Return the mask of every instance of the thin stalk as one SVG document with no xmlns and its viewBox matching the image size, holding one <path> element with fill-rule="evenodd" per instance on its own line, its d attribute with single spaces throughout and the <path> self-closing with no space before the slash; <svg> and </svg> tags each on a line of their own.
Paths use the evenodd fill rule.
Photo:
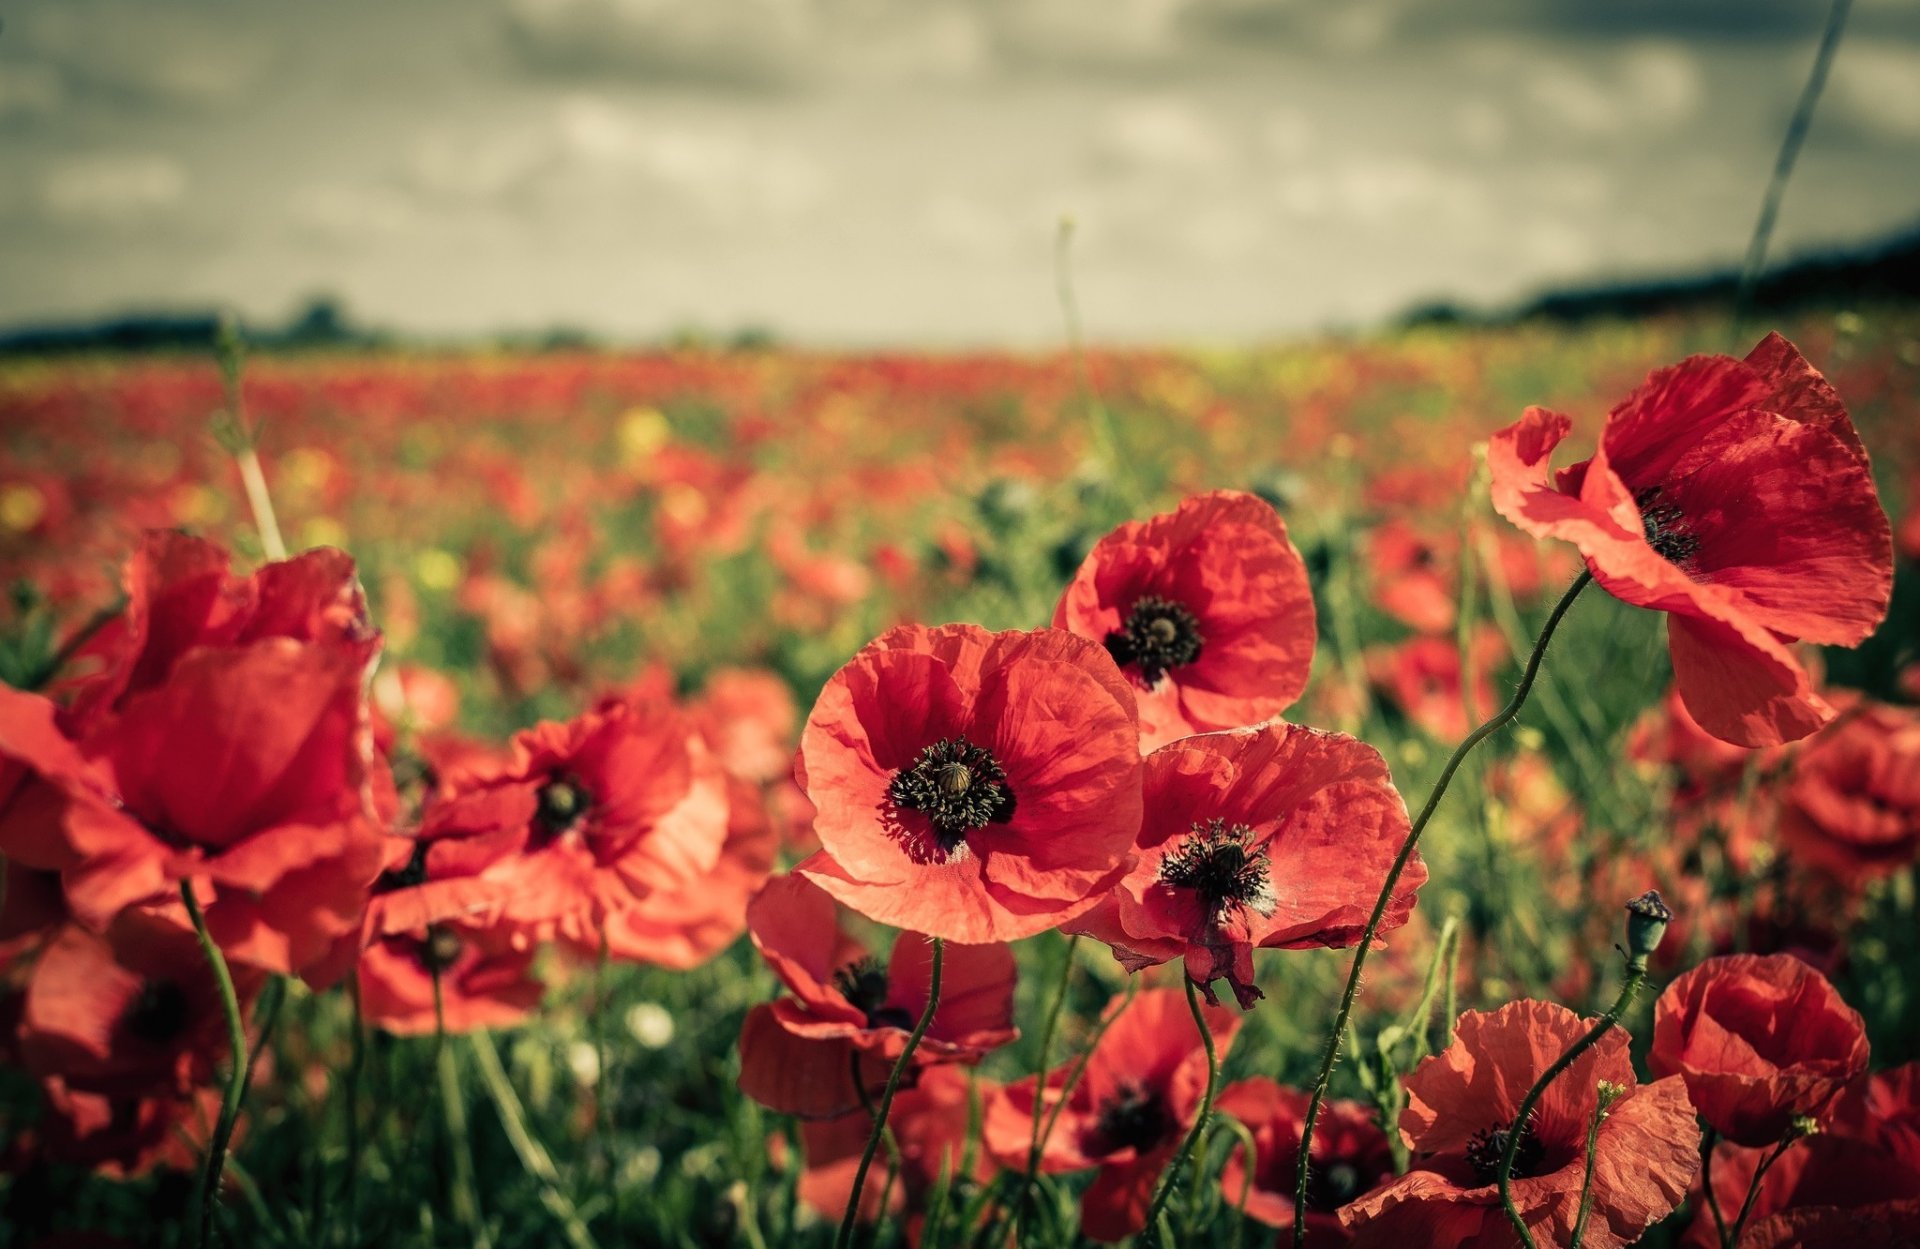
<svg viewBox="0 0 1920 1249">
<path fill-rule="evenodd" d="M 1777 1144 L 1773 1151 L 1762 1160 L 1751 1181 L 1737 1217 L 1725 1236 L 1722 1249 L 1735 1249 L 1758 1196 L 1765 1175 L 1784 1153 L 1799 1137 L 1795 1135 L 1788 1135 Z"/>
<path fill-rule="evenodd" d="M 527 1125 L 525 1110 L 513 1088 L 490 1037 L 484 1030 L 470 1034 L 470 1041 L 483 1079 L 494 1102 L 502 1127 L 525 1170 L 539 1183 L 542 1203 L 561 1226 L 572 1249 L 598 1249 L 597 1244 L 562 1187 L 559 1174 L 546 1150 L 533 1136 Z"/>
<path fill-rule="evenodd" d="M 899 1085 L 922 1038 L 930 1026 L 936 1010 L 940 993 L 944 948 L 944 939 L 933 937 L 928 999 L 921 1016 L 891 1072 L 876 1113 L 873 1127 L 856 1170 L 847 1208 L 835 1240 L 836 1249 L 850 1249 L 857 1224 L 861 1197 L 872 1161 L 885 1131 L 892 1104 Z"/>
<path fill-rule="evenodd" d="M 1511 1196 L 1511 1174 L 1521 1139 L 1537 1103 L 1551 1083 L 1618 1023 L 1647 974 L 1645 957 L 1628 961 L 1626 979 L 1614 1004 L 1582 1037 L 1571 1045 L 1534 1083 L 1523 1100 L 1508 1132 L 1498 1171 L 1498 1185 L 1504 1211 L 1526 1249 L 1536 1249 L 1535 1242 Z"/>
<path fill-rule="evenodd" d="M 491 1242 L 482 1215 L 463 1092 L 460 1083 L 456 1057 L 452 1050 L 442 1047 L 436 1054 L 437 1073 L 454 1179 L 452 1201 L 455 1216 L 466 1230 L 475 1249 L 490 1249 Z"/>
<path fill-rule="evenodd" d="M 1502 709 L 1472 732 L 1449 757 L 1388 872 L 1368 922 L 1357 945 L 1336 1017 L 1329 1033 L 1304 1120 L 1296 1181 L 1292 1244 L 1298 1249 L 1305 1249 L 1307 1193 L 1310 1175 L 1310 1150 L 1315 1125 L 1331 1079 L 1331 1075 L 1357 994 L 1367 955 L 1403 872 L 1460 764 L 1484 740 L 1513 720 L 1524 704 L 1536 680 L 1550 640 L 1577 597 L 1593 579 L 1590 571 L 1583 570 L 1551 611 L 1529 657 L 1513 695 Z"/>
<path fill-rule="evenodd" d="M 197 1213 L 188 1216 L 193 1221 L 190 1244 L 196 1249 L 208 1244 L 229 1142 L 244 1099 L 249 1064 L 247 1039 L 235 988 L 226 962 L 211 937 L 190 880 L 181 879 L 181 895 L 203 954 L 213 973 L 227 1027 L 230 1050 L 229 1069 L 220 1108 L 198 1183 Z"/>
<path fill-rule="evenodd" d="M 1036 1098 L 1044 1085 L 1049 1068 L 1051 1049 L 1068 994 L 1079 935 L 1070 937 L 1064 955 L 1056 991 L 1043 1029 L 1036 1069 Z M 1033 1120 L 1030 1151 L 1015 1203 L 1014 1222 L 1007 1228 L 1010 1242 L 1022 1220 L 1026 1201 L 1039 1167 L 1043 1146 L 1043 1116 L 1037 1112 L 1038 1100 Z"/>
<path fill-rule="evenodd" d="M 1569 1243 L 1569 1249 L 1580 1249 L 1592 1204 L 1592 1186 L 1596 1160 L 1597 1137 L 1600 1126 L 1606 1115 L 1606 1105 L 1603 1100 L 1597 1104 L 1589 1125 L 1586 1141 L 1586 1157 L 1578 1213 Z"/>
<path fill-rule="evenodd" d="M 1736 331 L 1748 311 L 1765 263 L 1767 251 L 1785 193 L 1824 87 L 1849 15 L 1852 0 L 1833 0 L 1811 71 L 1782 140 L 1744 261 L 1735 300 L 1734 319 Z"/>
<path fill-rule="evenodd" d="M 246 445 L 234 454 L 241 477 L 243 486 L 262 544 L 262 550 L 270 561 L 286 560 L 288 554 L 277 519 L 258 454 L 253 445 Z"/>
<path fill-rule="evenodd" d="M 1521 671 L 1521 680 L 1504 706 L 1456 747 L 1409 828 L 1379 893 L 1354 952 L 1354 964 L 1346 976 L 1346 988 L 1340 995 L 1340 1009 L 1336 1011 L 1308 1101 L 1308 1114 L 1300 1132 L 1300 1168 L 1294 1179 L 1294 1248 L 1301 1249 L 1308 1243 L 1308 1179 L 1311 1174 L 1313 1128 L 1332 1079 L 1332 1069 L 1359 991 L 1359 976 L 1367 964 L 1367 953 L 1393 899 L 1395 889 L 1441 801 L 1455 773 L 1476 747 L 1519 716 L 1548 652 L 1548 643 L 1574 601 L 1595 575 L 1583 569 L 1555 605 Z"/>
<path fill-rule="evenodd" d="M 1230 1116 L 1221 1119 L 1220 1123 L 1237 1139 L 1243 1155 L 1243 1176 L 1239 1192 L 1233 1205 L 1238 1219 L 1235 1237 L 1235 1246 L 1244 1248 L 1247 1228 L 1246 1208 L 1257 1168 L 1258 1146 L 1252 1132 L 1243 1124 Z"/>
<path fill-rule="evenodd" d="M 365 1029 L 358 977 L 357 972 L 350 981 L 351 1013 L 351 1043 L 345 1104 L 347 1145 L 347 1169 L 345 1177 L 348 1243 L 358 1243 L 358 1177 L 362 1142 L 359 1105 L 361 1085 L 365 1063 Z"/>
<path fill-rule="evenodd" d="M 1215 1044 L 1200 1004 L 1195 984 L 1190 978 L 1184 978 L 1186 993 L 1192 1016 L 1204 1047 L 1207 1060 L 1207 1085 L 1193 1124 L 1178 1151 L 1166 1167 L 1160 1186 L 1148 1210 L 1146 1221 L 1147 1227 L 1155 1226 L 1171 1195 L 1179 1172 L 1191 1155 L 1197 1142 L 1205 1131 L 1210 1118 L 1218 1080 L 1219 1067 Z"/>
</svg>

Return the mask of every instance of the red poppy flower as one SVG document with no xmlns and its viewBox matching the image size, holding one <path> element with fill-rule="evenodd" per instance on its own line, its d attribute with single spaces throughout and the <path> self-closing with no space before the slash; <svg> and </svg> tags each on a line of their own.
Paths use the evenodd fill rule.
<svg viewBox="0 0 1920 1249">
<path fill-rule="evenodd" d="M 1896 871 L 1920 857 L 1920 716 L 1899 708 L 1865 701 L 1802 750 L 1794 762 L 1781 813 L 1780 832 L 1793 858 L 1856 886 Z"/>
<path fill-rule="evenodd" d="M 1205 1050 L 1182 991 L 1154 989 L 1140 992 L 1130 1007 L 1123 1003 L 1064 1106 L 1041 1154 L 1040 1171 L 1050 1174 L 1099 1168 L 1099 1174 L 1081 1198 L 1082 1230 L 1090 1238 L 1110 1244 L 1142 1230 L 1156 1184 L 1195 1119 L 1207 1080 Z M 983 1127 L 983 1142 L 1000 1165 L 1025 1170 L 1037 1117 L 1051 1114 L 1076 1058 L 1048 1073 L 1044 1093 L 1037 1095 L 1035 1077 L 1004 1087 L 988 1104 Z M 1237 1031 L 1241 1017 L 1219 1007 L 1202 1008 L 1222 1060 Z"/>
<path fill-rule="evenodd" d="M 382 866 L 381 839 L 364 816 L 366 740 L 361 693 L 365 657 L 349 649 L 308 646 L 287 637 L 271 637 L 235 648 L 196 647 L 174 663 L 163 683 L 125 696 L 117 712 L 90 718 L 77 739 L 61 732 L 57 708 L 44 698 L 0 688 L 0 756 L 27 774 L 0 812 L 0 851 L 32 867 L 61 870 L 72 911 L 98 930 L 129 904 L 177 899 L 177 881 L 191 879 L 213 935 L 231 959 L 324 982 L 340 945 L 357 928 L 369 884 Z"/>
<path fill-rule="evenodd" d="M 1418 1245 L 1439 1249 L 1506 1249 L 1516 1240 L 1496 1187 L 1499 1165 L 1519 1104 L 1536 1079 L 1592 1026 L 1560 1005 L 1523 999 L 1491 1012 L 1470 1011 L 1460 1016 L 1453 1045 L 1417 1067 L 1405 1080 L 1409 1102 L 1399 1126 L 1416 1154 L 1413 1171 L 1343 1207 L 1340 1216 L 1360 1247 Z M 1588 1160 L 1586 1142 L 1604 1080 L 1622 1090 L 1601 1121 L 1592 1158 L 1591 1208 L 1583 1243 L 1593 1249 L 1620 1249 L 1678 1206 L 1699 1167 L 1699 1132 L 1682 1082 L 1674 1078 L 1638 1085 L 1629 1055 L 1629 1038 L 1617 1028 L 1607 1033 L 1553 1082 L 1537 1103 L 1516 1154 L 1511 1194 L 1522 1218 L 1542 1244 L 1568 1244 L 1579 1212 Z"/>
<path fill-rule="evenodd" d="M 780 834 L 769 816 L 765 798 L 754 786 L 729 777 L 728 835 L 714 869 L 701 879 L 682 887 L 654 889 L 625 910 L 607 917 L 605 932 L 610 956 L 679 970 L 700 965 L 726 949 L 745 931 L 748 902 L 768 879 L 777 862 Z"/>
<path fill-rule="evenodd" d="M 116 1096 L 72 1090 L 58 1077 L 42 1081 L 46 1109 L 35 1129 L 15 1139 L 12 1149 L 35 1161 L 51 1160 L 86 1167 L 112 1177 L 135 1177 L 159 1168 L 191 1172 L 199 1167 L 221 1106 L 219 1090 L 201 1089 L 187 1096 Z M 244 1135 L 244 1116 L 234 1130 L 233 1144 Z"/>
<path fill-rule="evenodd" d="M 1601 586 L 1628 603 L 1667 613 L 1675 682 L 1691 713 L 1708 732 L 1744 746 L 1772 745 L 1808 735 L 1833 715 L 1787 644 L 1794 640 L 1849 646 L 1866 638 L 1886 615 L 1891 589 L 1891 535 L 1860 441 L 1837 394 L 1786 340 L 1771 334 L 1744 360 L 1700 355 L 1658 372 L 1609 414 L 1595 457 L 1548 478 L 1548 457 L 1570 428 L 1569 418 L 1537 407 L 1491 440 L 1492 498 L 1501 514 L 1531 534 L 1574 542 Z"/>
<path fill-rule="evenodd" d="M 692 714 L 723 767 L 733 776 L 762 785 L 784 776 L 790 771 L 799 717 L 791 689 L 773 672 L 749 669 L 720 669 L 710 675 Z"/>
<path fill-rule="evenodd" d="M 155 913 L 134 909 L 120 914 L 103 937 L 69 923 L 42 949 L 27 980 L 20 1026 L 20 1051 L 25 1066 L 37 1076 L 61 1078 L 69 1089 L 125 1097 L 182 1095 L 212 1080 L 215 1064 L 227 1061 L 226 1023 L 213 973 L 192 932 Z M 262 972 L 238 966 L 232 973 L 244 1009 L 264 980 Z"/>
<path fill-rule="evenodd" d="M 1217 491 L 1188 498 L 1173 512 L 1122 525 L 1095 544 L 1056 606 L 1053 625 L 1104 645 L 1136 690 L 1142 752 L 1191 733 L 1251 725 L 1277 716 L 1297 699 L 1307 684 L 1315 640 L 1315 611 L 1304 563 L 1274 508 L 1255 496 L 1235 491 Z"/>
<path fill-rule="evenodd" d="M 1451 566 L 1457 555 L 1457 542 L 1444 543 L 1416 530 L 1408 520 L 1394 518 L 1379 523 L 1368 537 L 1366 552 L 1374 600 L 1383 611 L 1420 633 L 1444 633 L 1452 628 L 1456 616 L 1457 570 Z"/>
<path fill-rule="evenodd" d="M 97 674 L 74 683 L 67 723 L 74 724 L 121 707 L 128 697 L 164 684 L 180 659 L 198 647 L 237 648 L 274 636 L 357 654 L 364 666 L 379 648 L 379 634 L 372 629 L 352 558 L 337 549 L 316 548 L 286 560 L 266 564 L 248 577 L 230 573 L 231 554 L 216 544 L 175 531 L 148 532 L 124 571 L 128 602 L 125 613 L 95 636 L 84 653 L 105 666 Z"/>
<path fill-rule="evenodd" d="M 1869 1140 L 1825 1132 L 1791 1144 L 1759 1178 L 1749 1217 L 1750 1228 L 1779 1213 L 1816 1208 L 1860 1209 L 1874 1207 L 1886 1202 L 1920 1198 L 1920 1170 Z M 1723 1141 L 1714 1149 L 1712 1175 L 1714 1197 L 1723 1219 L 1731 1221 L 1747 1200 L 1760 1167 L 1776 1147 L 1746 1147 Z M 1694 1203 L 1695 1213 L 1681 1242 L 1688 1249 L 1719 1249 L 1721 1239 L 1703 1192 Z M 1750 1239 L 1744 1234 L 1738 1243 L 1745 1247 Z"/>
<path fill-rule="evenodd" d="M 1855 1208 L 1819 1207 L 1779 1213 L 1750 1226 L 1741 1239 L 1739 1249 L 1912 1249 L 1920 1232 L 1920 1199 L 1908 1199 Z"/>
<path fill-rule="evenodd" d="M 375 935 L 360 956 L 357 972 L 363 1015 L 369 1022 L 391 1033 L 410 1036 L 435 1032 L 442 1021 L 449 1034 L 516 1025 L 540 1004 L 545 985 L 533 972 L 536 945 L 508 926 L 445 921 L 417 931 Z M 440 1004 L 436 1009 L 436 977 Z"/>
<path fill-rule="evenodd" d="M 1852 1085 L 1833 1106 L 1826 1127 L 1827 1132 L 1866 1141 L 1916 1174 L 1920 1174 L 1920 1061 L 1872 1074 L 1866 1081 Z"/>
<path fill-rule="evenodd" d="M 486 908 L 540 938 L 555 936 L 596 951 L 617 927 L 608 922 L 653 891 L 693 885 L 716 867 L 727 832 L 726 776 L 684 716 L 668 706 L 610 700 L 569 722 L 541 724 L 514 737 L 512 758 L 499 766 L 472 771 L 454 782 L 454 792 L 430 806 L 410 861 L 387 883 L 412 890 L 408 929 Z"/>
<path fill-rule="evenodd" d="M 1218 1109 L 1242 1122 L 1254 1136 L 1255 1154 L 1252 1170 L 1245 1165 L 1244 1150 L 1231 1153 L 1219 1179 L 1223 1198 L 1228 1206 L 1244 1205 L 1246 1216 L 1273 1227 L 1292 1227 L 1299 1150 L 1309 1098 L 1305 1092 L 1280 1085 L 1262 1076 L 1233 1084 L 1219 1096 Z M 1378 1125 L 1372 1108 L 1360 1102 L 1332 1099 L 1325 1102 L 1315 1126 L 1306 1244 L 1311 1249 L 1345 1245 L 1351 1238 L 1338 1219 L 1337 1209 L 1395 1176 L 1395 1165 L 1388 1139 Z"/>
<path fill-rule="evenodd" d="M 884 968 L 840 928 L 834 899 L 804 877 L 789 875 L 770 880 L 748 906 L 748 928 L 755 945 L 792 995 L 761 1008 L 786 1036 L 774 1036 L 753 1020 L 742 1033 L 741 1089 L 772 1109 L 813 1117 L 831 1116 L 859 1106 L 859 1093 L 849 1076 L 857 1057 L 884 1079 L 925 1009 L 930 983 L 931 951 L 919 934 L 902 933 Z M 1006 945 L 955 946 L 944 951 L 940 1002 L 913 1059 L 917 1065 L 978 1061 L 987 1051 L 1016 1039 L 1013 1016 L 1015 961 Z M 838 1062 L 832 1079 L 823 1085 L 796 1075 Z"/>
<path fill-rule="evenodd" d="M 1106 941 L 1129 971 L 1183 957 L 1187 975 L 1213 1000 L 1212 980 L 1226 978 L 1244 1009 L 1263 996 L 1254 983 L 1252 950 L 1351 946 L 1358 940 L 1410 822 L 1380 754 L 1349 736 L 1289 725 L 1268 726 L 1188 737 L 1156 750 L 1144 762 L 1144 813 L 1133 868 L 1099 906 L 1064 927 Z M 1417 857 L 1410 861 L 1380 930 L 1384 933 L 1405 924 L 1427 870 Z"/>
<path fill-rule="evenodd" d="M 991 1178 L 995 1168 L 984 1155 L 976 1158 L 971 1177 L 959 1174 L 970 1130 L 970 1077 L 953 1067 L 926 1070 L 916 1087 L 896 1093 L 888 1121 L 900 1149 L 900 1171 L 889 1189 L 878 1174 L 870 1174 L 861 1196 L 861 1222 L 876 1223 L 884 1209 L 890 1219 L 904 1219 L 908 1243 L 918 1244 L 929 1199 L 945 1172 L 954 1183 L 969 1178 L 981 1183 Z M 851 1197 L 855 1171 L 872 1129 L 871 1119 L 862 1111 L 832 1119 L 803 1122 L 799 1128 L 804 1163 L 798 1183 L 798 1199 L 824 1217 L 835 1222 L 843 1218 Z M 980 1081 L 980 1096 L 989 1097 L 995 1088 L 991 1081 Z"/>
<path fill-rule="evenodd" d="M 933 628 L 902 625 L 869 644 L 826 684 L 805 726 L 797 777 L 817 809 L 813 826 L 824 850 L 799 868 L 839 901 L 879 922 L 969 945 L 1016 939 L 1053 927 L 1087 909 L 1122 874 L 1140 818 L 1140 764 L 1133 694 L 1102 648 L 1061 630 L 995 633 L 967 624 Z"/>
<path fill-rule="evenodd" d="M 1770 1145 L 1785 1136 L 1796 1117 L 1821 1115 L 1846 1084 L 1864 1071 L 1870 1054 L 1863 1021 L 1820 973 L 1790 955 L 1731 955 L 1710 959 L 1672 982 L 1658 1000 L 1649 1064 L 1658 1075 L 1681 1075 L 1702 1118 L 1729 1140 L 1749 1146 Z"/>
</svg>

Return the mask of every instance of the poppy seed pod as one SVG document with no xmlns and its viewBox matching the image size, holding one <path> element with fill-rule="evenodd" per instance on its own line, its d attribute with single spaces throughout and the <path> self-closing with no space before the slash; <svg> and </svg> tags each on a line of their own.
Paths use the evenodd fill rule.
<svg viewBox="0 0 1920 1249">
<path fill-rule="evenodd" d="M 1674 915 L 1670 908 L 1666 906 L 1657 890 L 1649 890 L 1626 904 L 1627 920 L 1627 949 L 1630 962 L 1635 968 L 1643 970 L 1647 959 L 1657 950 Z"/>
</svg>

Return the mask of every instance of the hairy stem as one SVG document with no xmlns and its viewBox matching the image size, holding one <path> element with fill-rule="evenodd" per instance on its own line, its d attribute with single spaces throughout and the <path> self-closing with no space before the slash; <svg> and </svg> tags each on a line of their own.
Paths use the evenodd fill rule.
<svg viewBox="0 0 1920 1249">
<path fill-rule="evenodd" d="M 1307 1194 L 1311 1170 L 1310 1153 L 1313 1133 L 1357 994 L 1367 955 L 1399 881 L 1421 837 L 1462 762 L 1480 743 L 1517 717 L 1536 680 L 1550 640 L 1577 597 L 1592 580 L 1592 573 L 1584 569 L 1552 609 L 1532 650 L 1515 691 L 1505 706 L 1467 736 L 1447 761 L 1428 798 L 1412 822 L 1408 834 L 1385 879 L 1368 922 L 1358 942 L 1337 1013 L 1327 1037 L 1305 1117 L 1296 1179 L 1292 1242 L 1296 1249 L 1305 1249 Z"/>
<path fill-rule="evenodd" d="M 1645 958 L 1629 960 L 1626 979 L 1614 1004 L 1537 1079 L 1523 1100 L 1508 1132 L 1498 1171 L 1498 1185 L 1504 1211 L 1526 1249 L 1535 1249 L 1535 1242 L 1513 1200 L 1511 1192 L 1512 1171 L 1520 1143 L 1535 1106 L 1550 1084 L 1618 1023 L 1647 974 Z M 1593 1163 L 1590 1143 L 1588 1158 L 1589 1169 Z M 1596 1116 L 1594 1131 L 1599 1127 Z"/>
<path fill-rule="evenodd" d="M 847 1208 L 835 1240 L 836 1249 L 850 1249 L 858 1221 L 860 1200 L 871 1163 L 886 1130 L 888 1116 L 899 1085 L 922 1038 L 930 1026 L 937 1008 L 941 986 L 944 940 L 936 936 L 932 941 L 932 954 L 927 1003 L 899 1058 L 895 1062 L 874 1117 L 874 1123 L 856 1170 Z"/>
<path fill-rule="evenodd" d="M 1204 1047 L 1207 1059 L 1207 1082 L 1203 1098 L 1192 1125 L 1179 1150 L 1169 1162 L 1163 1174 L 1159 1188 L 1148 1210 L 1146 1221 L 1148 1227 L 1155 1227 L 1160 1214 L 1165 1208 L 1180 1172 L 1206 1128 L 1210 1117 L 1218 1079 L 1219 1067 L 1215 1044 L 1200 1004 L 1195 985 L 1191 978 L 1184 978 L 1186 993 L 1191 1013 Z"/>
</svg>

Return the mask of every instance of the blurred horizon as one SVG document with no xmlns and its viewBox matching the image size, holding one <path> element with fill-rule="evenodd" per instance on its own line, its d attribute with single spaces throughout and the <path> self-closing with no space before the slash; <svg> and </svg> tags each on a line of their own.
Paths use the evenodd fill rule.
<svg viewBox="0 0 1920 1249">
<path fill-rule="evenodd" d="M 1063 337 L 1052 259 L 1060 220 L 1074 220 L 1074 280 L 1087 339 L 1104 344 L 1252 342 L 1377 325 L 1427 303 L 1493 311 L 1563 288 L 1692 277 L 1737 266 L 1828 6 L 1775 0 L 1697 4 L 1367 0 L 1337 6 L 1240 0 L 703 0 L 501 0 L 260 7 L 235 0 L 23 0 L 0 11 L 0 160 L 16 173 L 0 186 L 0 326 L 72 324 L 138 311 L 232 308 L 251 322 L 280 324 L 324 296 L 356 324 L 433 340 L 560 328 L 609 341 L 748 332 L 820 347 L 1035 347 Z M 1781 216 L 1771 262 L 1876 244 L 1920 223 L 1920 5 L 1858 0 Z"/>
</svg>

